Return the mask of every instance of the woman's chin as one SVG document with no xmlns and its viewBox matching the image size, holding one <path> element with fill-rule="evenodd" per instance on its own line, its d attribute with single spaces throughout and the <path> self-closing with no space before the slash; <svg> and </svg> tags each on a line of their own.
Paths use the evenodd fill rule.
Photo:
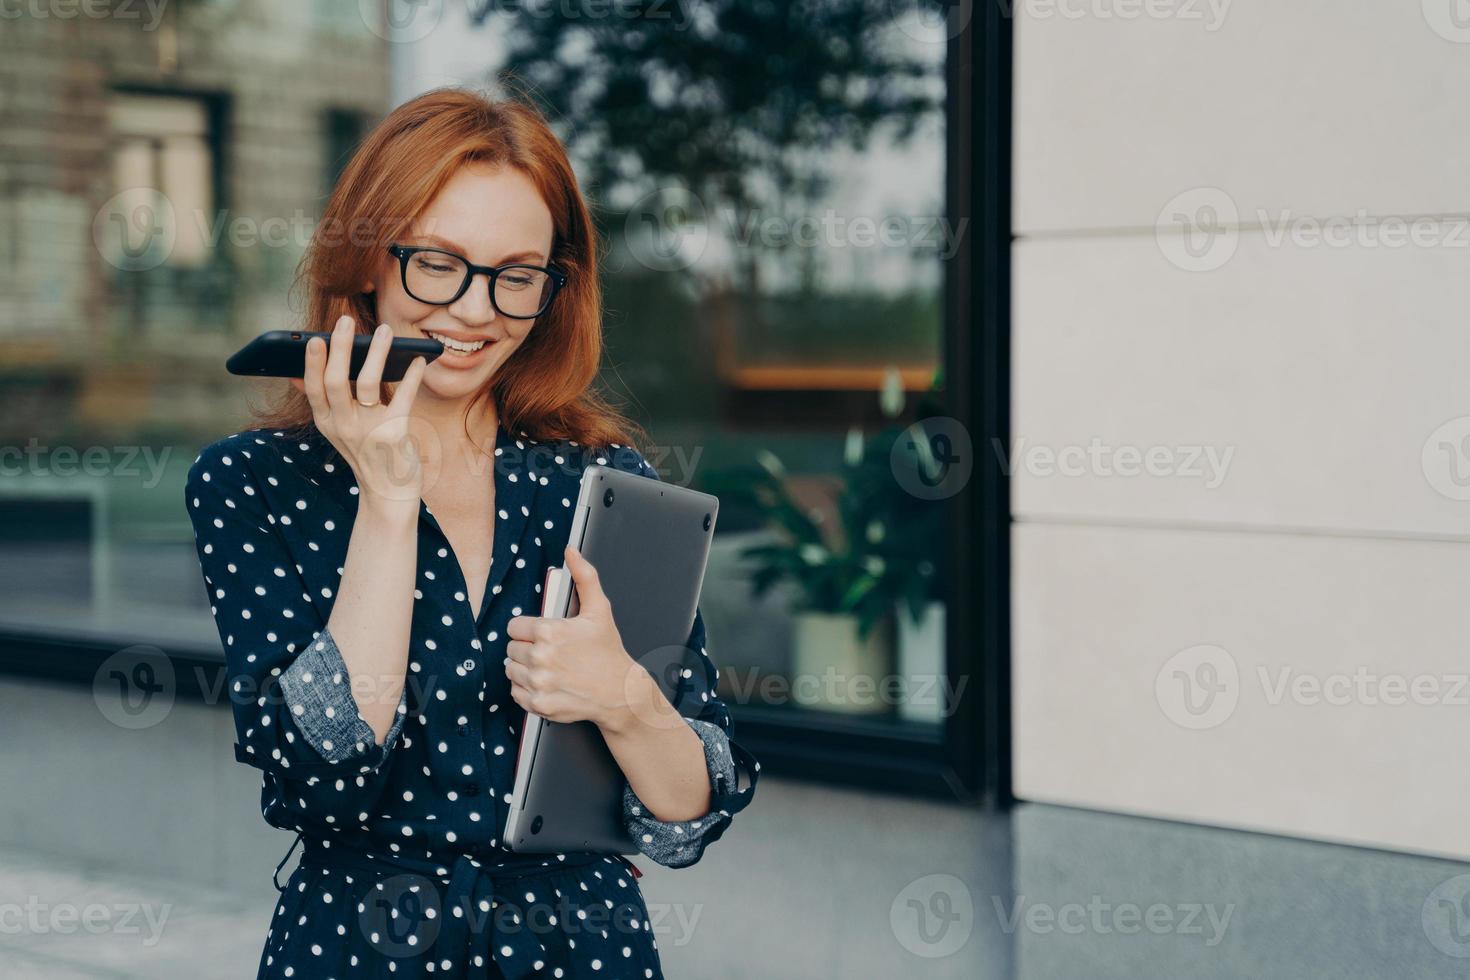
<svg viewBox="0 0 1470 980">
<path fill-rule="evenodd" d="M 467 371 L 448 368 L 431 363 L 427 366 L 420 388 L 420 398 L 428 396 L 445 401 L 457 401 L 472 397 L 480 391 L 488 380 L 489 376 L 480 371 Z"/>
</svg>

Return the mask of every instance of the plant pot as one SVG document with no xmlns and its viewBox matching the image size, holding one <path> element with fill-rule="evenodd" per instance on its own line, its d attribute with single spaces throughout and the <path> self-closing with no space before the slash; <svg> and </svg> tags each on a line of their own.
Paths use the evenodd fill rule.
<svg viewBox="0 0 1470 980">
<path fill-rule="evenodd" d="M 892 671 L 893 645 L 891 619 L 884 619 L 861 641 L 857 634 L 857 619 L 851 615 L 804 611 L 793 616 L 792 701 L 808 708 L 854 714 L 880 714 L 892 711 L 891 697 L 885 697 L 885 684 Z"/>
<path fill-rule="evenodd" d="M 904 693 L 898 705 L 898 714 L 906 720 L 930 723 L 942 722 L 946 708 L 945 699 L 945 605 L 936 601 L 926 604 L 918 623 L 913 620 L 907 608 L 898 611 L 897 650 L 897 670 L 904 683 Z"/>
</svg>

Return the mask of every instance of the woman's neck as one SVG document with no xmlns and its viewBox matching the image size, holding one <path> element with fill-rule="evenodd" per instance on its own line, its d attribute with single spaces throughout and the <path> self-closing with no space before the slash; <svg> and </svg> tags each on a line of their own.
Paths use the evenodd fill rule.
<svg viewBox="0 0 1470 980">
<path fill-rule="evenodd" d="M 424 446 L 425 462 L 432 462 L 437 458 L 442 465 L 456 469 L 482 466 L 494 453 L 498 423 L 498 413 L 492 399 L 486 398 L 472 404 L 470 399 L 447 402 L 430 397 L 421 389 L 410 415 L 434 434 L 425 441 L 432 444 Z"/>
</svg>

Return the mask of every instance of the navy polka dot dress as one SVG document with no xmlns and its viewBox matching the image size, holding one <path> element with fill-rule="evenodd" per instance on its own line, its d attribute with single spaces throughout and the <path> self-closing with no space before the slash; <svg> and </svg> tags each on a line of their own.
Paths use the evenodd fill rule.
<svg viewBox="0 0 1470 980">
<path fill-rule="evenodd" d="M 269 824 L 296 833 L 302 858 L 281 889 L 259 965 L 258 977 L 650 978 L 662 976 L 655 936 L 631 860 L 608 853 L 517 854 L 501 845 L 525 712 L 512 698 L 504 667 L 507 622 L 516 615 L 539 615 L 543 574 L 562 559 L 583 469 L 595 461 L 659 478 L 631 446 L 586 447 L 514 436 L 502 426 L 497 431 L 493 470 L 496 517 L 490 573 L 479 619 L 468 604 L 461 568 L 431 510 L 421 500 L 415 597 L 405 689 L 394 724 L 381 745 L 355 706 L 352 677 L 327 626 L 358 504 L 355 476 L 318 429 L 240 431 L 205 448 L 189 468 L 185 492 L 204 579 L 225 653 L 238 760 L 262 771 L 262 811 Z M 699 820 L 664 822 L 650 816 L 624 781 L 624 822 L 642 854 L 669 868 L 693 864 L 753 797 L 759 764 L 732 738 L 729 709 L 715 694 L 718 672 L 706 652 L 703 618 L 697 612 L 674 705 L 703 741 L 713 794 L 711 812 Z"/>
</svg>

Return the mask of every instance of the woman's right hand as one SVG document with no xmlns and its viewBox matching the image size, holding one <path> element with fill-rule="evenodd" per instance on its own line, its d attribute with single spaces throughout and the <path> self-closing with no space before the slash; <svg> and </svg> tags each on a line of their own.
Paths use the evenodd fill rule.
<svg viewBox="0 0 1470 980">
<path fill-rule="evenodd" d="M 319 338 L 311 338 L 306 348 L 304 377 L 290 382 L 307 395 L 317 428 L 330 441 L 354 472 L 359 486 L 360 503 L 381 503 L 391 506 L 414 506 L 415 512 L 424 488 L 424 465 L 410 413 L 427 361 L 416 356 L 396 387 L 390 405 L 382 402 L 381 373 L 394 335 L 390 327 L 381 324 L 375 332 L 365 361 L 356 381 L 356 398 L 350 386 L 349 372 L 356 322 L 348 315 L 341 316 L 331 332 L 330 347 Z"/>
</svg>

